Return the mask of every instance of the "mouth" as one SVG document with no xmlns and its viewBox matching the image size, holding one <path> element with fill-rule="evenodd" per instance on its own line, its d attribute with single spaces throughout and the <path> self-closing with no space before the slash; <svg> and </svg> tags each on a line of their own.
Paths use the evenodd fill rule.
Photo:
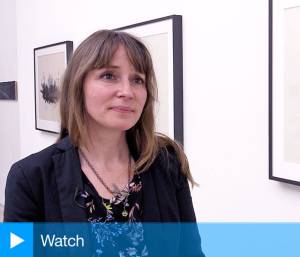
<svg viewBox="0 0 300 257">
<path fill-rule="evenodd" d="M 114 106 L 116 107 L 111 107 L 110 109 L 117 112 L 124 113 L 132 113 L 135 111 L 131 108 L 126 106 Z"/>
</svg>

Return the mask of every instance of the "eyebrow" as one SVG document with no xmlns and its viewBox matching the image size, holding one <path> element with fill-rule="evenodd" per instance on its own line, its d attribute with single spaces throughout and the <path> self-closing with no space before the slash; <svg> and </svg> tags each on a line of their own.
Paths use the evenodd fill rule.
<svg viewBox="0 0 300 257">
<path fill-rule="evenodd" d="M 109 66 L 104 66 L 103 69 L 120 69 L 120 67 L 119 66 L 111 65 L 107 65 Z"/>
<path fill-rule="evenodd" d="M 109 66 L 105 66 L 102 68 L 100 69 L 120 69 L 120 66 L 114 65 L 107 65 Z M 135 72 L 140 75 L 144 75 L 145 77 L 145 74 L 137 71 Z"/>
</svg>

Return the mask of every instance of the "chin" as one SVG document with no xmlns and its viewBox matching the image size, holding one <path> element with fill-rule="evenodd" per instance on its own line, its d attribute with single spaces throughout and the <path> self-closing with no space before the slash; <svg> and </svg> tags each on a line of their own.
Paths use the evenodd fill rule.
<svg viewBox="0 0 300 257">
<path fill-rule="evenodd" d="M 135 126 L 138 121 L 138 119 L 132 117 L 131 119 L 111 119 L 108 125 L 112 129 L 116 129 L 121 131 L 125 131 L 128 130 L 134 126 Z"/>
<path fill-rule="evenodd" d="M 126 131 L 133 127 L 135 124 L 136 123 L 124 123 L 122 124 L 114 124 L 116 125 L 111 124 L 111 129 L 114 129 L 122 131 Z"/>
</svg>

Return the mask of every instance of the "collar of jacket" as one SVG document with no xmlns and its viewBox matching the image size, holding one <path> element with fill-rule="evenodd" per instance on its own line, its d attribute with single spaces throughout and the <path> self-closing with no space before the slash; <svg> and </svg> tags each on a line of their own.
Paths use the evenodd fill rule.
<svg viewBox="0 0 300 257">
<path fill-rule="evenodd" d="M 61 151 L 52 157 L 54 162 L 56 179 L 59 196 L 62 218 L 63 221 L 86 221 L 86 210 L 77 206 L 74 200 L 75 195 L 79 190 L 83 190 L 83 183 L 81 175 L 81 167 L 79 158 L 77 150 L 72 144 L 68 136 L 65 137 L 56 144 L 56 147 Z"/>
<path fill-rule="evenodd" d="M 62 216 L 63 221 L 87 221 L 86 211 L 84 208 L 80 208 L 76 203 L 74 199 L 79 190 L 83 190 L 83 183 L 81 173 L 81 166 L 77 149 L 71 142 L 70 138 L 67 136 L 56 143 L 56 147 L 61 151 L 52 157 L 54 161 L 57 185 Z M 147 171 L 140 174 L 143 187 L 142 194 L 142 220 L 149 222 L 157 222 L 162 221 L 157 195 L 157 191 L 151 170 L 155 168 L 153 164 Z"/>
</svg>

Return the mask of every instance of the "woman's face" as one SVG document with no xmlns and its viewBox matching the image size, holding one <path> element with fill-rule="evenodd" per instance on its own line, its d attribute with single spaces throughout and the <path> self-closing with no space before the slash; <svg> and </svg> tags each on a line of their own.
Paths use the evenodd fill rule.
<svg viewBox="0 0 300 257">
<path fill-rule="evenodd" d="M 129 129 L 135 125 L 139 119 L 143 110 L 147 97 L 147 93 L 145 81 L 145 75 L 137 72 L 129 60 L 124 47 L 120 45 L 114 55 L 109 66 L 104 68 L 91 70 L 87 75 L 84 81 L 83 87 L 85 103 L 85 108 L 87 116 L 87 120 L 89 128 L 104 128 L 114 130 L 124 131 Z"/>
</svg>

